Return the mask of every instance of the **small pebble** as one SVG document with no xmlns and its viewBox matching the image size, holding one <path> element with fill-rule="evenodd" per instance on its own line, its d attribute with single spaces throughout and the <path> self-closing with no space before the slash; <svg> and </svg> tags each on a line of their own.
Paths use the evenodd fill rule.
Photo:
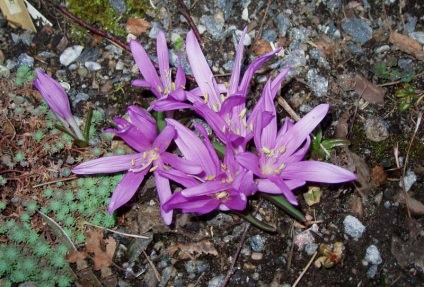
<svg viewBox="0 0 424 287">
<path fill-rule="evenodd" d="M 370 264 L 377 265 L 382 263 L 382 259 L 380 255 L 380 253 L 378 249 L 375 245 L 371 245 L 367 248 L 366 253 L 364 260 L 370 263 Z"/>
<path fill-rule="evenodd" d="M 347 235 L 351 236 L 354 240 L 358 240 L 362 235 L 365 230 L 365 226 L 355 217 L 350 215 L 347 215 L 343 222 L 344 226 L 344 231 Z"/>
<path fill-rule="evenodd" d="M 248 239 L 251 249 L 255 252 L 261 252 L 264 248 L 266 240 L 265 237 L 263 237 L 259 235 L 254 235 L 256 236 L 253 236 Z"/>
<path fill-rule="evenodd" d="M 258 252 L 252 252 L 251 256 L 252 260 L 262 260 L 263 256 L 263 254 Z"/>
<path fill-rule="evenodd" d="M 60 56 L 60 63 L 65 66 L 67 66 L 69 65 L 77 59 L 80 55 L 84 47 L 79 45 L 74 45 L 76 46 L 69 47 L 63 51 L 61 55 Z"/>
<path fill-rule="evenodd" d="M 84 62 L 86 63 L 84 64 L 86 68 L 90 71 L 96 71 L 101 69 L 101 65 L 99 63 L 91 61 L 86 61 L 88 62 Z"/>
</svg>

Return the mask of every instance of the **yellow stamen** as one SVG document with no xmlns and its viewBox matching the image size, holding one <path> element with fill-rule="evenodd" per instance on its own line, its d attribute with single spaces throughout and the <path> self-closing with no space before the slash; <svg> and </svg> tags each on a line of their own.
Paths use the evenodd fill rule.
<svg viewBox="0 0 424 287">
<path fill-rule="evenodd" d="M 175 83 L 173 81 L 171 84 L 171 89 L 174 90 L 176 89 Z"/>
<path fill-rule="evenodd" d="M 247 111 L 247 109 L 246 108 L 242 109 L 243 110 L 239 113 L 238 117 L 239 115 L 239 118 L 243 118 L 245 115 Z"/>
<path fill-rule="evenodd" d="M 279 149 L 279 153 L 284 153 L 286 149 L 286 147 L 285 146 L 281 146 Z"/>
<path fill-rule="evenodd" d="M 210 94 L 206 93 L 204 95 L 204 103 L 208 103 L 209 99 L 209 95 Z"/>
<path fill-rule="evenodd" d="M 147 150 L 146 152 L 145 150 L 143 153 L 143 159 L 146 159 L 148 154 Z"/>
<path fill-rule="evenodd" d="M 215 198 L 220 199 L 227 197 L 229 195 L 228 192 L 224 191 L 220 192 L 216 194 L 215 193 Z"/>
<path fill-rule="evenodd" d="M 205 179 L 205 180 L 209 181 L 215 179 L 215 176 L 214 175 L 208 175 L 210 176 L 206 176 Z"/>
<path fill-rule="evenodd" d="M 160 166 L 153 166 L 152 169 L 151 167 L 149 171 L 152 172 L 158 168 Z"/>
<path fill-rule="evenodd" d="M 135 164 L 136 159 L 134 157 L 131 161 L 131 165 L 134 166 Z"/>
</svg>

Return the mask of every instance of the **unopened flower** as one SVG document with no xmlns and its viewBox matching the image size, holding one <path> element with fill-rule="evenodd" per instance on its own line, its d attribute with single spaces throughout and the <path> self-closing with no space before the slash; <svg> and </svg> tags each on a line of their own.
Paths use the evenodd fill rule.
<svg viewBox="0 0 424 287">
<path fill-rule="evenodd" d="M 108 209 L 110 213 L 126 203 L 131 199 L 144 179 L 144 176 L 150 171 L 154 174 L 157 191 L 160 203 L 164 202 L 171 196 L 171 192 L 168 179 L 160 175 L 156 170 L 165 169 L 167 164 L 184 172 L 195 174 L 201 171 L 198 166 L 173 154 L 165 152 L 175 135 L 175 130 L 173 126 L 166 126 L 158 136 L 157 132 L 155 122 L 149 113 L 135 106 L 129 106 L 128 111 L 131 123 L 121 117 L 114 120 L 117 125 L 117 130 L 110 129 L 106 132 L 111 132 L 120 137 L 138 153 L 105 157 L 85 162 L 76 167 L 71 171 L 77 174 L 90 174 L 113 173 L 127 170 L 127 172 L 118 185 L 112 195 Z M 163 219 L 166 224 L 170 224 L 172 220 L 172 211 L 165 212 L 161 207 L 161 212 Z"/>
<path fill-rule="evenodd" d="M 355 180 L 356 176 L 352 172 L 331 164 L 317 161 L 302 161 L 310 145 L 310 134 L 326 115 L 329 107 L 327 104 L 322 104 L 316 107 L 295 124 L 287 119 L 279 131 L 277 129 L 277 118 L 274 103 L 275 92 L 271 87 L 271 81 L 268 81 L 266 85 L 261 99 L 258 104 L 255 116 L 254 131 L 254 141 L 258 154 L 248 152 L 244 152 L 237 155 L 237 160 L 246 168 L 254 172 L 259 178 L 257 181 L 259 190 L 266 193 L 277 194 L 283 194 L 291 204 L 297 204 L 297 201 L 291 189 L 304 185 L 308 181 L 328 183 L 337 183 Z"/>
<path fill-rule="evenodd" d="M 41 94 L 44 100 L 46 101 L 54 115 L 61 121 L 65 129 L 71 134 L 75 134 L 79 140 L 85 141 L 85 140 L 71 112 L 68 97 L 65 91 L 61 85 L 55 80 L 42 71 L 39 68 L 36 72 L 38 77 L 34 80 L 33 84 Z M 71 127 L 74 132 L 71 131 L 69 127 Z"/>
<path fill-rule="evenodd" d="M 160 104 L 163 106 L 160 110 L 165 111 L 191 107 L 190 105 L 183 103 L 186 99 L 185 86 L 186 80 L 184 71 L 180 63 L 178 66 L 174 83 L 172 80 L 172 72 L 169 65 L 168 49 L 164 32 L 159 30 L 157 37 L 157 52 L 159 71 L 159 76 L 157 73 L 153 63 L 152 62 L 141 44 L 134 40 L 130 41 L 130 48 L 135 61 L 144 79 L 136 79 L 131 83 L 135 86 L 149 88 L 157 98 L 157 101 L 150 107 L 156 110 L 155 106 Z"/>
<path fill-rule="evenodd" d="M 209 139 L 206 131 L 203 126 L 197 124 L 196 128 L 204 139 L 200 140 L 193 132 L 175 120 L 167 119 L 167 123 L 175 128 L 177 134 L 175 138 L 175 142 L 184 157 L 202 167 L 202 172 L 193 178 L 177 171 L 173 172 L 165 171 L 161 171 L 165 176 L 179 183 L 185 187 L 182 191 L 174 193 L 163 205 L 164 210 L 180 209 L 184 212 L 194 212 L 200 214 L 208 213 L 216 209 L 227 211 L 228 210 L 236 210 L 240 211 L 246 209 L 247 197 L 256 191 L 256 186 L 253 180 L 253 173 L 242 167 L 235 159 L 233 151 L 227 148 L 223 163 L 220 161 Z"/>
</svg>

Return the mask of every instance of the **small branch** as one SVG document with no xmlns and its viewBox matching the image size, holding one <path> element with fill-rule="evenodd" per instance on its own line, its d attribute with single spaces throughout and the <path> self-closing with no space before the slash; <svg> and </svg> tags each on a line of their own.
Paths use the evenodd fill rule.
<svg viewBox="0 0 424 287">
<path fill-rule="evenodd" d="M 178 0 L 177 2 L 180 4 L 181 8 L 181 13 L 188 22 L 195 35 L 196 38 L 199 43 L 199 44 L 203 46 L 203 42 L 201 39 L 201 37 L 199 32 L 194 22 L 193 21 L 189 11 L 183 0 Z"/>
<path fill-rule="evenodd" d="M 304 269 L 292 286 L 292 287 L 296 287 L 297 285 L 300 281 L 306 272 L 309 268 L 316 256 L 317 256 L 318 252 L 315 252 L 312 257 L 308 263 L 305 267 Z"/>
<path fill-rule="evenodd" d="M 161 280 L 160 274 L 159 273 L 152 261 L 150 259 L 146 252 L 143 249 L 142 251 L 146 258 L 153 270 L 156 278 L 159 283 Z"/>
<path fill-rule="evenodd" d="M 115 36 L 111 34 L 107 31 L 96 28 L 90 25 L 81 19 L 72 14 L 72 13 L 62 6 L 54 3 L 52 1 L 48 0 L 47 2 L 51 5 L 58 11 L 65 16 L 71 20 L 77 23 L 81 26 L 93 33 L 99 35 L 103 37 L 122 48 L 123 49 L 129 52 L 130 50 L 129 46 Z"/>
<path fill-rule="evenodd" d="M 73 175 L 73 176 L 66 178 L 64 178 L 56 180 L 43 183 L 32 186 L 32 188 L 35 188 L 40 187 L 46 185 L 52 184 L 54 183 L 67 181 L 77 179 L 77 176 Z"/>
<path fill-rule="evenodd" d="M 220 287 L 224 287 L 227 286 L 230 280 L 233 273 L 234 273 L 235 265 L 241 252 L 244 242 L 247 236 L 247 234 L 251 226 L 251 224 L 250 223 L 246 223 L 239 245 L 233 257 L 230 268 L 229 269 L 223 283 Z M 263 199 L 261 198 L 258 204 L 257 208 L 253 214 L 253 216 L 255 216 L 259 210 L 259 208 L 262 204 L 263 203 Z"/>
<path fill-rule="evenodd" d="M 124 236 L 143 239 L 148 239 L 149 237 L 138 235 L 131 234 L 120 232 L 107 228 L 90 223 L 86 221 L 83 224 L 106 230 L 110 232 L 118 234 Z"/>
</svg>

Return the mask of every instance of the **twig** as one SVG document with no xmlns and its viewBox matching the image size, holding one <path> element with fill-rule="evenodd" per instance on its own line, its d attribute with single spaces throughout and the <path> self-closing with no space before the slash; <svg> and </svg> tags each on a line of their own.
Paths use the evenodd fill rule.
<svg viewBox="0 0 424 287">
<path fill-rule="evenodd" d="M 32 188 L 36 188 L 42 186 L 51 184 L 59 182 L 69 181 L 70 180 L 77 179 L 77 176 L 73 175 L 73 176 L 66 178 L 59 179 L 43 183 L 32 186 Z"/>
<path fill-rule="evenodd" d="M 292 287 L 296 287 L 297 285 L 300 281 L 306 272 L 309 268 L 316 256 L 317 256 L 318 252 L 315 252 L 310 260 L 303 270 L 302 272 L 296 280 L 292 286 Z"/>
<path fill-rule="evenodd" d="M 287 270 L 290 270 L 291 266 L 292 260 L 294 249 L 294 227 L 292 223 L 291 232 L 292 244 L 290 250 L 289 255 L 288 253 L 287 264 Z"/>
<path fill-rule="evenodd" d="M 239 245 L 234 255 L 232 260 L 231 265 L 223 282 L 221 286 L 222 287 L 226 287 L 229 282 L 234 271 L 235 265 L 239 256 L 248 232 L 251 226 L 251 224 L 250 223 L 246 223 Z M 263 203 L 263 199 L 261 198 L 258 204 L 258 206 L 256 210 L 253 214 L 255 216 L 259 210 L 259 208 L 262 204 Z"/>
<path fill-rule="evenodd" d="M 144 236 L 131 234 L 120 232 L 107 228 L 90 223 L 86 221 L 85 220 L 83 224 L 106 230 L 110 232 L 125 236 L 130 237 L 144 239 L 148 239 L 148 237 Z"/>
<path fill-rule="evenodd" d="M 181 9 L 181 13 L 188 22 L 194 33 L 196 38 L 199 43 L 199 44 L 203 46 L 203 42 L 202 42 L 200 34 L 197 28 L 192 19 L 189 11 L 183 0 L 178 0 L 179 5 L 180 3 Z"/>
<path fill-rule="evenodd" d="M 377 86 L 382 87 L 394 85 L 404 82 L 402 80 L 398 80 L 398 81 L 389 82 L 384 84 L 377 85 Z M 421 72 L 417 74 L 412 77 L 412 79 L 414 79 L 423 75 L 424 75 L 424 72 Z"/>
<path fill-rule="evenodd" d="M 149 257 L 143 249 L 142 251 L 149 263 L 153 270 L 155 274 L 156 279 L 159 281 L 161 280 L 160 275 L 158 271 L 153 263 L 150 259 Z"/>
<path fill-rule="evenodd" d="M 253 43 L 257 41 L 261 35 L 263 30 L 263 26 L 267 17 L 269 8 L 272 1 L 270 0 L 268 0 L 267 6 L 266 7 L 265 12 L 264 14 L 259 28 L 254 39 Z M 251 45 L 249 52 L 250 53 L 251 53 L 253 48 L 254 48 L 254 45 Z"/>
<path fill-rule="evenodd" d="M 101 36 L 122 48 L 123 49 L 127 51 L 131 51 L 128 45 L 119 39 L 115 36 L 111 34 L 107 31 L 96 28 L 90 25 L 81 19 L 77 17 L 68 11 L 67 9 L 60 5 L 56 4 L 49 0 L 47 2 L 51 5 L 58 11 L 65 16 L 93 33 Z"/>
</svg>

